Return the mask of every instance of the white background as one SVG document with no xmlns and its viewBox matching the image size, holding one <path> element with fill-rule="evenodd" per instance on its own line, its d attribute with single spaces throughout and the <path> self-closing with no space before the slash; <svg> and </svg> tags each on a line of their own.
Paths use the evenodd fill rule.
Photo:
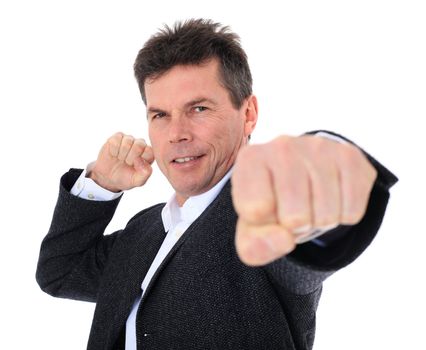
<svg viewBox="0 0 426 350">
<path fill-rule="evenodd" d="M 146 138 L 145 110 L 133 76 L 132 65 L 137 52 L 152 33 L 163 24 L 191 17 L 207 17 L 228 25 L 241 36 L 254 75 L 254 90 L 260 101 L 260 119 L 252 142 L 264 142 L 281 133 L 296 135 L 306 131 L 321 128 L 336 131 L 352 139 L 399 176 L 400 181 L 392 190 L 391 200 L 380 234 L 359 260 L 327 281 L 319 309 L 315 350 L 352 349 L 425 349 L 425 222 L 425 142 L 422 128 L 426 113 L 426 13 L 423 1 L 283 1 L 279 2 L 221 1 L 133 1 L 1 1 L 0 10 L 0 107 L 1 191 L 3 204 L 1 209 L 0 306 L 2 349 L 85 349 L 94 308 L 92 304 L 52 298 L 40 291 L 34 277 L 40 242 L 48 230 L 57 194 L 60 175 L 71 167 L 82 167 L 95 158 L 101 145 L 109 135 L 119 130 Z M 119 229 L 135 213 L 146 206 L 168 199 L 171 189 L 155 168 L 155 174 L 146 187 L 126 194 L 108 231 Z"/>
</svg>

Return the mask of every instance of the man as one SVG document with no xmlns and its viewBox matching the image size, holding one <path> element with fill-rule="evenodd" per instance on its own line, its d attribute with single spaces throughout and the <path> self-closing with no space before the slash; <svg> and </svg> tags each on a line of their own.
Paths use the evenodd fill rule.
<svg viewBox="0 0 426 350">
<path fill-rule="evenodd" d="M 85 171 L 72 169 L 62 177 L 59 197 L 50 229 L 42 244 L 36 279 L 42 289 L 53 296 L 97 302 L 87 349 L 312 349 L 315 330 L 315 315 L 323 281 L 334 272 L 352 262 L 371 242 L 381 223 L 389 196 L 388 190 L 397 179 L 375 160 L 350 142 L 330 133 L 319 132 L 299 137 L 281 136 L 264 145 L 247 145 L 257 122 L 258 103 L 251 90 L 252 80 L 245 53 L 240 46 L 237 36 L 224 27 L 207 20 L 191 20 L 165 29 L 153 36 L 139 53 L 135 63 L 135 73 L 147 111 L 150 146 L 143 140 L 119 133 L 112 136 L 103 146 L 96 161 Z M 151 174 L 153 159 L 176 191 L 167 204 L 159 204 L 142 211 L 132 218 L 124 229 L 109 235 L 102 235 L 112 217 L 122 192 L 145 184 Z"/>
</svg>

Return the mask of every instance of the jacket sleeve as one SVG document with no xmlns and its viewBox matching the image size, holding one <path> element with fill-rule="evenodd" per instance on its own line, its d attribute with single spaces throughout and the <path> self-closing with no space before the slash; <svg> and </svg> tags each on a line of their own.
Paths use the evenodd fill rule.
<svg viewBox="0 0 426 350">
<path fill-rule="evenodd" d="M 325 234 L 333 238 L 327 246 L 323 247 L 310 242 L 298 245 L 292 253 L 265 266 L 265 270 L 276 283 L 287 292 L 302 295 L 311 293 L 321 287 L 323 281 L 336 271 L 352 263 L 371 243 L 378 231 L 383 219 L 389 198 L 389 189 L 399 180 L 392 173 L 365 151 L 361 150 L 376 169 L 378 174 L 372 190 L 366 212 L 362 220 L 357 225 L 341 225 Z M 339 137 L 353 144 L 353 142 L 339 135 L 328 131 L 323 131 Z M 320 131 L 314 131 L 307 134 L 314 134 Z"/>
<path fill-rule="evenodd" d="M 105 228 L 112 218 L 121 197 L 111 201 L 89 201 L 72 195 L 69 191 L 81 173 L 79 169 L 71 169 L 61 179 L 59 194 L 51 225 L 47 235 L 42 241 L 36 274 L 36 279 L 42 290 L 53 296 L 95 302 L 99 284 L 106 261 L 116 239 L 120 235 L 121 230 L 109 235 L 104 235 Z"/>
</svg>

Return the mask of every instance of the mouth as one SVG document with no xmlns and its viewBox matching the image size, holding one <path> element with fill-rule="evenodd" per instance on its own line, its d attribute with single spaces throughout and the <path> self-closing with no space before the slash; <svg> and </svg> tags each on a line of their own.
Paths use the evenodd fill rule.
<svg viewBox="0 0 426 350">
<path fill-rule="evenodd" d="M 182 164 L 197 160 L 200 158 L 204 156 L 205 155 L 200 155 L 202 156 L 192 156 L 182 157 L 176 158 L 172 160 L 172 163 Z"/>
</svg>

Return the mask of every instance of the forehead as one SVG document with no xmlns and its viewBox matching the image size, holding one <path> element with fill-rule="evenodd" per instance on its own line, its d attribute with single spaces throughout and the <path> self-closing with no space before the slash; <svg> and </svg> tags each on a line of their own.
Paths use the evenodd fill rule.
<svg viewBox="0 0 426 350">
<path fill-rule="evenodd" d="M 218 100 L 224 99 L 229 100 L 228 92 L 221 83 L 219 77 L 219 63 L 217 59 L 213 59 L 199 65 L 178 65 L 156 78 L 145 81 L 145 91 L 147 103 L 147 108 L 155 107 L 170 108 L 180 104 L 184 104 L 190 100 L 202 96 Z"/>
</svg>

